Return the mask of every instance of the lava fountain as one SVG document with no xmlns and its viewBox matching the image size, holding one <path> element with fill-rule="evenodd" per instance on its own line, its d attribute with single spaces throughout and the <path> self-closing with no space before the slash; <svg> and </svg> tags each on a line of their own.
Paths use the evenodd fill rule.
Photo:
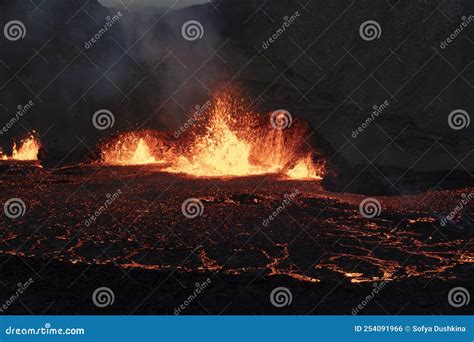
<svg viewBox="0 0 474 342">
<path fill-rule="evenodd" d="M 184 173 L 199 177 L 229 177 L 279 173 L 290 179 L 321 179 L 324 172 L 324 165 L 313 163 L 313 152 L 309 151 L 303 137 L 307 135 L 307 127 L 299 121 L 294 126 L 276 130 L 271 124 L 271 116 L 260 115 L 247 109 L 243 100 L 237 98 L 229 93 L 223 93 L 216 97 L 213 105 L 203 123 L 198 123 L 198 126 L 205 126 L 191 133 L 193 136 L 187 144 L 188 146 L 171 164 L 165 171 L 179 173 Z"/>
<path fill-rule="evenodd" d="M 13 144 L 12 155 L 8 156 L 4 154 L 0 154 L 0 159 L 5 160 L 31 161 L 38 161 L 38 153 L 41 146 L 39 140 L 36 136 L 35 133 L 31 133 L 28 137 L 21 141 L 19 145 L 15 143 Z"/>
<path fill-rule="evenodd" d="M 101 149 L 101 156 L 104 163 L 111 165 L 137 165 L 154 164 L 161 162 L 155 156 L 156 151 L 154 151 L 155 148 L 160 141 L 160 139 L 150 132 L 146 131 L 141 131 L 139 132 L 132 132 L 123 134 L 103 145 Z"/>
<path fill-rule="evenodd" d="M 205 113 L 199 116 L 178 139 L 170 140 L 164 138 L 163 132 L 153 131 L 124 133 L 101 147 L 102 162 L 112 165 L 137 165 L 163 163 L 163 171 L 173 173 L 181 173 L 197 177 L 237 177 L 268 174 L 278 174 L 286 179 L 315 180 L 321 179 L 324 173 L 324 163 L 320 161 L 316 163 L 315 152 L 309 148 L 304 139 L 308 132 L 308 125 L 295 119 L 291 126 L 278 129 L 271 122 L 273 115 L 261 115 L 246 108 L 245 101 L 228 92 L 223 92 L 216 97 Z"/>
</svg>

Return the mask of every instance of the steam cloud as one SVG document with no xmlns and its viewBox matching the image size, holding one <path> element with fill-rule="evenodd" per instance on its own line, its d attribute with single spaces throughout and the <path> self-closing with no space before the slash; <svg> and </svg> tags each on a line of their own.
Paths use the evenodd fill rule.
<svg viewBox="0 0 474 342">
<path fill-rule="evenodd" d="M 209 14 L 211 6 L 205 5 L 181 8 L 185 2 L 180 2 L 176 7 L 141 10 L 137 7 L 125 8 L 121 2 L 114 8 L 106 8 L 98 2 L 89 2 L 82 11 L 77 12 L 84 4 L 84 0 L 74 0 L 65 4 L 59 0 L 51 0 L 43 4 L 41 9 L 52 23 L 48 26 L 26 15 L 35 8 L 28 4 L 8 3 L 9 17 L 21 18 L 28 35 L 17 43 L 15 48 L 1 46 L 5 52 L 1 59 L 10 69 L 0 77 L 5 96 L 0 109 L 2 119 L 7 122 L 15 115 L 17 106 L 32 100 L 37 105 L 21 118 L 20 122 L 0 138 L 0 146 L 4 146 L 4 152 L 9 153 L 8 147 L 23 138 L 29 130 L 37 130 L 46 149 L 61 156 L 72 151 L 71 155 L 80 158 L 101 140 L 117 132 L 142 128 L 161 129 L 175 129 L 182 124 L 195 106 L 204 103 L 209 98 L 208 89 L 212 88 L 218 74 L 217 57 L 209 58 L 217 47 L 219 38 L 214 29 Z M 92 123 L 93 114 L 102 108 L 114 113 L 115 122 L 112 128 L 105 131 L 95 129 Z M 182 24 L 190 20 L 200 21 L 204 28 L 203 38 L 196 41 L 188 41 L 181 36 Z M 90 42 L 97 34 L 101 38 L 86 49 L 83 42 Z M 17 80 L 13 75 L 24 63 L 25 67 Z M 34 49 L 41 52 L 28 63 Z M 108 26 L 117 11 L 121 11 L 121 15 Z"/>
</svg>

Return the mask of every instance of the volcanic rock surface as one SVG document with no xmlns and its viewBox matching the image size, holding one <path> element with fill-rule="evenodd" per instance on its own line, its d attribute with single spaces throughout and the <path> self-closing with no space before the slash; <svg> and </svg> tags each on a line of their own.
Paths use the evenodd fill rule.
<svg viewBox="0 0 474 342">
<path fill-rule="evenodd" d="M 26 213 L 17 219 L 2 218 L 0 234 L 0 260 L 3 287 L 0 302 L 4 302 L 14 293 L 18 283 L 25 283 L 30 277 L 35 281 L 9 309 L 8 313 L 110 313 L 121 314 L 138 313 L 171 314 L 194 292 L 195 284 L 211 279 L 210 286 L 183 313 L 215 314 L 290 313 L 348 314 L 371 293 L 374 287 L 383 284 L 383 290 L 359 314 L 413 313 L 430 314 L 456 314 L 469 312 L 469 305 L 456 310 L 448 304 L 447 294 L 453 286 L 463 286 L 472 290 L 470 281 L 473 270 L 473 223 L 469 216 L 474 211 L 472 202 L 446 226 L 440 223 L 472 189 L 444 192 L 429 192 L 414 196 L 376 198 L 380 203 L 380 215 L 364 219 L 358 207 L 364 196 L 324 192 L 316 182 L 277 180 L 274 175 L 228 179 L 202 179 L 164 173 L 150 166 L 137 167 L 75 166 L 50 172 L 32 166 L 16 168 L 10 165 L 0 180 L 2 203 L 19 194 L 25 199 Z M 91 300 L 92 292 L 101 285 L 111 288 L 116 295 L 115 304 L 104 309 L 97 308 Z M 294 302 L 281 310 L 271 305 L 270 292 L 280 286 L 290 288 Z M 188 197 L 201 200 L 200 215 L 190 219 L 183 214 L 182 204 Z"/>
</svg>

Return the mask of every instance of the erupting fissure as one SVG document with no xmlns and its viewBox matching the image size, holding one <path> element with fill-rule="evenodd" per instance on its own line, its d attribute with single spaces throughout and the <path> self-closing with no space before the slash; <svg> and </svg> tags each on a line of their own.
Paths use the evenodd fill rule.
<svg viewBox="0 0 474 342">
<path fill-rule="evenodd" d="M 272 127 L 269 116 L 260 115 L 246 109 L 243 101 L 228 93 L 223 93 L 216 97 L 212 107 L 183 134 L 179 140 L 167 141 L 163 138 L 154 137 L 148 132 L 135 132 L 123 134 L 116 139 L 103 146 L 102 151 L 103 162 L 114 165 L 131 165 L 150 164 L 160 162 L 164 164 L 163 172 L 182 173 L 198 177 L 231 177 L 278 173 L 289 179 L 321 179 L 324 172 L 324 163 L 314 163 L 314 152 L 310 150 L 304 140 L 307 132 L 307 125 L 295 121 L 291 127 L 281 130 Z"/>
<path fill-rule="evenodd" d="M 41 146 L 40 142 L 36 137 L 34 133 L 32 133 L 26 138 L 17 146 L 15 142 L 13 145 L 12 152 L 11 156 L 4 154 L 0 151 L 0 160 L 7 160 L 30 161 L 34 161 L 38 160 L 38 153 Z"/>
</svg>

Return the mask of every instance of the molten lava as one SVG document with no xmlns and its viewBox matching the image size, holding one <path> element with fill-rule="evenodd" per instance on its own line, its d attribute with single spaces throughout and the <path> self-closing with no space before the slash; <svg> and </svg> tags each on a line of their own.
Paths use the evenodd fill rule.
<svg viewBox="0 0 474 342">
<path fill-rule="evenodd" d="M 106 164 L 115 165 L 137 165 L 152 164 L 160 162 L 155 157 L 151 147 L 157 143 L 157 139 L 153 137 L 145 132 L 139 132 L 135 133 L 128 133 L 120 136 L 113 141 L 102 147 L 102 159 Z"/>
<path fill-rule="evenodd" d="M 20 143 L 18 147 L 17 147 L 16 143 L 13 144 L 12 155 L 8 156 L 0 153 L 0 158 L 3 160 L 7 160 L 30 161 L 34 161 L 38 160 L 38 153 L 41 146 L 40 142 L 36 137 L 34 133 L 32 133 Z"/>
<path fill-rule="evenodd" d="M 179 156 L 176 161 L 172 166 L 165 171 L 191 174 L 195 176 L 201 176 L 212 177 L 219 176 L 223 177 L 228 176 L 244 176 L 275 172 L 278 169 L 269 165 L 263 165 L 251 162 L 252 144 L 237 135 L 239 132 L 231 129 L 232 118 L 230 114 L 232 109 L 222 98 L 218 98 L 217 100 L 204 134 L 196 136 L 187 154 L 183 156 Z M 242 128 L 240 133 L 246 129 Z"/>
<path fill-rule="evenodd" d="M 293 167 L 286 171 L 286 176 L 290 179 L 322 179 L 322 174 L 321 170 L 318 170 L 318 167 L 314 165 L 310 154 L 306 157 L 298 160 Z"/>
<path fill-rule="evenodd" d="M 315 164 L 313 151 L 309 150 L 304 138 L 307 134 L 307 125 L 297 121 L 284 129 L 277 129 L 271 123 L 271 115 L 260 115 L 247 109 L 243 101 L 229 93 L 223 93 L 216 97 L 213 104 L 180 138 L 173 141 L 167 141 L 156 131 L 126 133 L 102 146 L 102 162 L 113 165 L 133 165 L 159 163 L 167 164 L 163 171 L 174 173 L 182 173 L 198 177 L 230 177 L 266 174 L 279 174 L 288 179 L 313 180 L 321 179 L 324 172 L 324 164 Z"/>
<path fill-rule="evenodd" d="M 281 130 L 275 129 L 270 123 L 270 118 L 247 110 L 243 104 L 230 94 L 222 94 L 216 98 L 215 103 L 210 112 L 203 134 L 196 134 L 189 150 L 175 159 L 165 171 L 171 172 L 184 173 L 200 177 L 222 177 L 245 176 L 274 173 L 284 173 L 289 179 L 320 179 L 324 171 L 323 166 L 318 166 L 313 163 L 311 151 L 302 151 L 306 145 L 303 139 L 306 129 L 301 125 Z"/>
</svg>

